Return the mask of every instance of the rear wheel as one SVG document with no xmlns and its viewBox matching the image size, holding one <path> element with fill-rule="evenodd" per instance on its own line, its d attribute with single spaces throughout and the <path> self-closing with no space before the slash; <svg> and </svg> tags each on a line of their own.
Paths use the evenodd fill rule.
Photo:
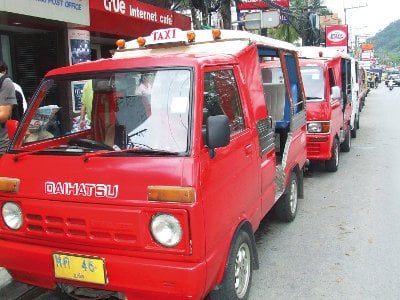
<svg viewBox="0 0 400 300">
<path fill-rule="evenodd" d="M 337 138 L 335 138 L 333 143 L 331 153 L 332 151 L 332 155 L 331 159 L 327 160 L 325 163 L 325 169 L 330 172 L 335 172 L 338 170 L 339 162 L 339 142 Z"/>
<path fill-rule="evenodd" d="M 277 217 L 280 221 L 287 222 L 293 221 L 297 213 L 298 201 L 298 179 L 296 173 L 292 171 L 290 175 L 288 186 L 286 188 L 285 192 L 278 201 L 275 205 L 275 213 Z"/>
<path fill-rule="evenodd" d="M 237 300 L 248 299 L 250 288 L 252 277 L 253 264 L 252 263 L 253 259 L 252 255 L 253 253 L 251 240 L 247 232 L 240 230 L 238 233 L 231 247 L 227 265 L 225 271 L 223 280 L 219 288 L 213 291 L 208 295 L 207 299 L 220 300 Z"/>
</svg>

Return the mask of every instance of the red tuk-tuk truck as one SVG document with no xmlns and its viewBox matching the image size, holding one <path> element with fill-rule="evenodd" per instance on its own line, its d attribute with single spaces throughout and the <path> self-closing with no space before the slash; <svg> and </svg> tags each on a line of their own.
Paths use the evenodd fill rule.
<svg viewBox="0 0 400 300">
<path fill-rule="evenodd" d="M 300 47 L 299 51 L 301 71 L 307 102 L 306 108 L 307 114 L 307 158 L 311 161 L 324 161 L 326 170 L 330 172 L 336 172 L 339 166 L 339 151 L 348 152 L 351 148 L 351 125 L 353 93 L 352 82 L 351 60 L 345 55 L 335 50 L 319 47 Z"/>
<path fill-rule="evenodd" d="M 306 160 L 306 119 L 303 90 L 296 49 L 290 44 L 241 31 L 218 30 L 184 31 L 173 28 L 154 31 L 152 35 L 129 42 L 119 41 L 119 46 L 112 58 L 55 69 L 47 73 L 38 88 L 8 150 L 1 158 L 0 201 L 2 216 L 0 227 L 0 265 L 6 268 L 15 280 L 49 289 L 59 289 L 73 296 L 99 297 L 105 294 L 120 299 L 229 299 L 245 299 L 249 293 L 253 270 L 259 266 L 254 234 L 263 218 L 271 209 L 282 221 L 291 221 L 296 217 L 298 198 L 303 198 L 303 171 Z M 284 98 L 275 98 L 275 89 L 263 86 L 260 63 L 263 59 L 281 61 L 281 73 L 286 82 L 281 89 Z M 91 122 L 89 127 L 81 128 L 78 121 L 81 91 L 88 81 L 92 87 L 88 93 L 92 99 Z M 279 120 L 271 118 L 271 102 L 280 100 L 283 110 L 287 104 L 290 113 Z M 281 149 L 277 152 L 274 138 L 276 121 L 280 121 Z M 146 92 L 139 88 L 145 77 L 150 84 Z"/>
</svg>

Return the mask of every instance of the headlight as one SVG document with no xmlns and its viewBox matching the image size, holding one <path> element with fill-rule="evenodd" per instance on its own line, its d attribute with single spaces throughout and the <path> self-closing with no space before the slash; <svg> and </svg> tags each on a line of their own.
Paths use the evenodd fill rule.
<svg viewBox="0 0 400 300">
<path fill-rule="evenodd" d="M 330 122 L 311 122 L 307 124 L 307 132 L 310 133 L 329 133 L 330 131 Z"/>
<path fill-rule="evenodd" d="M 12 202 L 7 202 L 3 205 L 2 210 L 2 216 L 5 223 L 10 229 L 17 230 L 21 227 L 23 222 L 22 215 L 22 211 L 21 207 L 17 204 Z"/>
<path fill-rule="evenodd" d="M 156 215 L 152 218 L 150 226 L 152 235 L 157 242 L 163 246 L 168 247 L 173 247 L 177 245 L 181 241 L 182 237 L 182 228 L 180 223 L 178 219 L 177 219 L 172 215 L 164 213 L 161 213 Z"/>
</svg>

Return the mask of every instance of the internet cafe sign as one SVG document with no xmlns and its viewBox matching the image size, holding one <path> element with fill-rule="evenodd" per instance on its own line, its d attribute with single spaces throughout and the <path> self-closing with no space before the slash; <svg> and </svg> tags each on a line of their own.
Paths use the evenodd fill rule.
<svg viewBox="0 0 400 300">
<path fill-rule="evenodd" d="M 2 11 L 48 19 L 60 21 L 73 24 L 89 26 L 90 24 L 89 9 L 89 0 L 0 0 L 0 11 Z"/>
<path fill-rule="evenodd" d="M 331 47 L 335 48 L 340 51 L 343 52 L 347 53 L 348 45 L 348 29 L 347 25 L 333 25 L 331 26 L 326 26 L 326 47 Z"/>
<path fill-rule="evenodd" d="M 110 13 L 120 15 L 152 22 L 170 26 L 173 25 L 174 20 L 174 16 L 170 10 L 162 9 L 156 6 L 146 4 L 140 1 L 130 0 L 98 0 L 91 3 L 91 8 L 95 8 L 99 10 L 103 10 Z"/>
</svg>

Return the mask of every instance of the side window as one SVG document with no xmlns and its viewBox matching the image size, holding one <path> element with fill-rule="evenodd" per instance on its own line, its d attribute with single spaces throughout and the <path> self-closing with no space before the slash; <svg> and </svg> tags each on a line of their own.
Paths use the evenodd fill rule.
<svg viewBox="0 0 400 300">
<path fill-rule="evenodd" d="M 288 75 L 289 81 L 289 88 L 290 88 L 293 99 L 294 110 L 295 114 L 305 109 L 303 98 L 302 100 L 302 94 L 299 85 L 299 78 L 300 76 L 298 67 L 294 56 L 293 53 L 291 53 L 287 52 L 286 54 L 285 52 L 285 60 L 287 68 Z"/>
<path fill-rule="evenodd" d="M 239 132 L 244 130 L 245 127 L 243 113 L 238 89 L 233 70 L 219 70 L 205 73 L 204 100 L 204 105 L 203 109 L 204 113 L 204 123 L 208 116 L 221 115 L 225 115 L 228 117 L 231 131 L 231 136 Z"/>
</svg>

